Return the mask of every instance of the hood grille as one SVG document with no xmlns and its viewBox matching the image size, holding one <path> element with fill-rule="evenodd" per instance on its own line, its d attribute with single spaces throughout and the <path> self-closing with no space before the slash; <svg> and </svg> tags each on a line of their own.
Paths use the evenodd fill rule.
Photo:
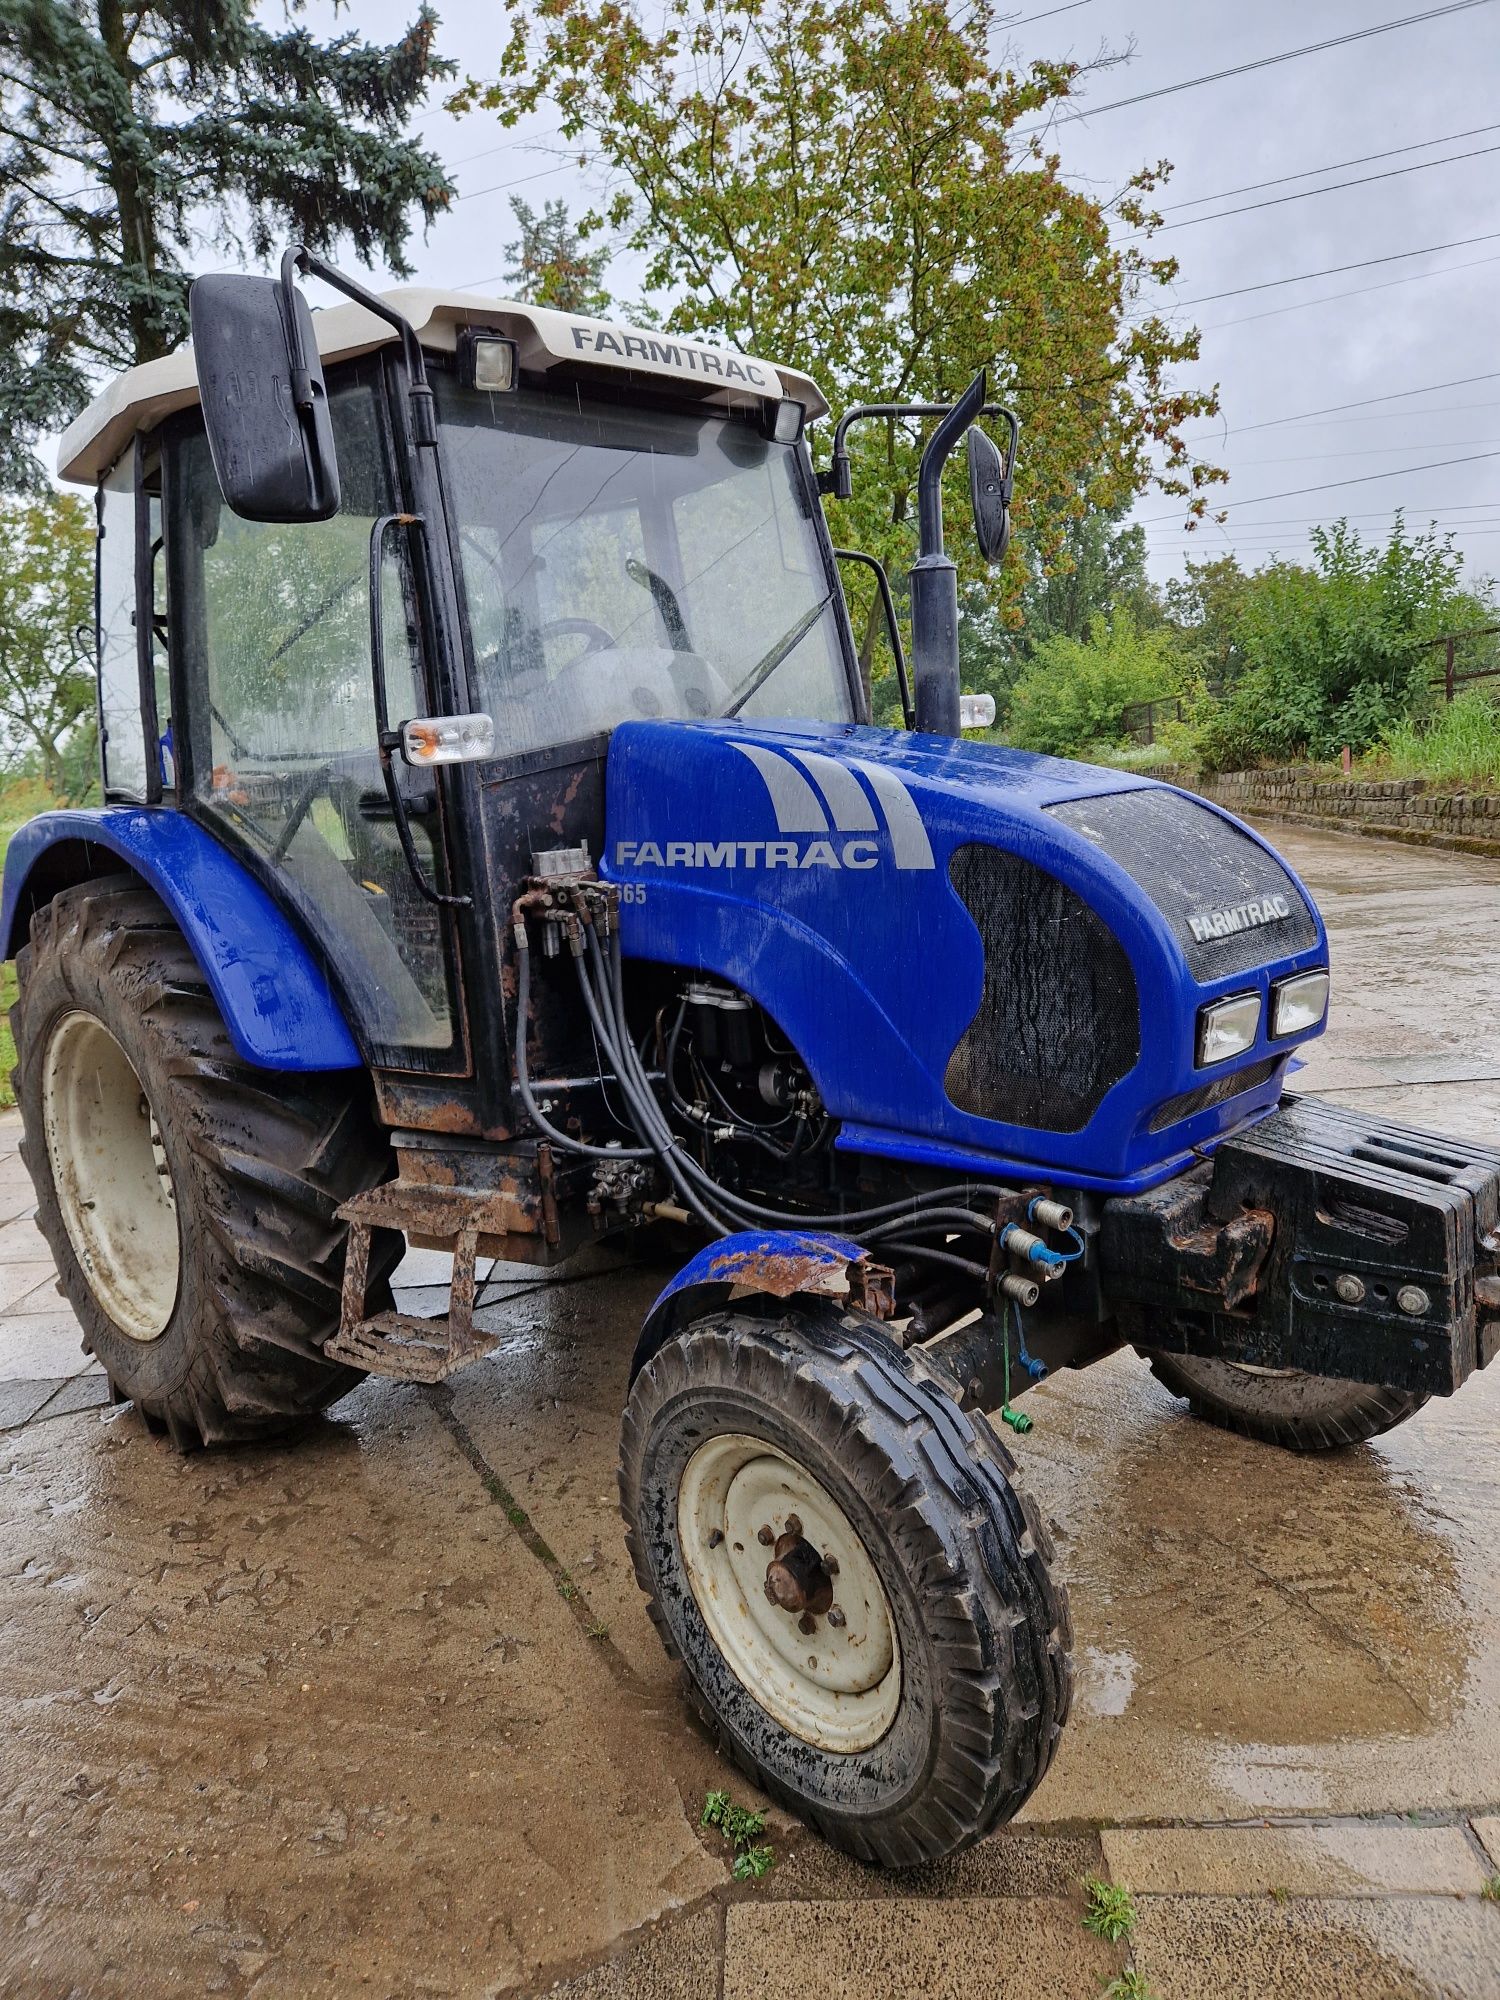
<svg viewBox="0 0 1500 2000">
<path fill-rule="evenodd" d="M 1135 1067 L 1140 1047 L 1139 1007 L 1134 976 L 1124 949 L 1102 918 L 1061 881 L 1016 854 L 974 843 L 957 849 L 950 860 L 950 880 L 982 935 L 985 956 L 983 989 L 978 1010 L 947 1062 L 945 1092 L 958 1109 L 986 1119 L 1062 1133 L 1079 1131 L 1087 1124 L 1107 1091 Z"/>
<path fill-rule="evenodd" d="M 1170 927 L 1196 980 L 1205 983 L 1286 957 L 1317 943 L 1317 924 L 1294 880 L 1277 858 L 1240 828 L 1196 800 L 1164 788 L 1146 787 L 1048 807 L 1048 813 L 1093 843 L 1138 883 Z"/>
</svg>

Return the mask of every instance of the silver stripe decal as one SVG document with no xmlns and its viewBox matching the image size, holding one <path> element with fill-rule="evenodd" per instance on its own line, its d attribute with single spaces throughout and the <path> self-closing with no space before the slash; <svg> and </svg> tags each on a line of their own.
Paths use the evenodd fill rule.
<svg viewBox="0 0 1500 2000">
<path fill-rule="evenodd" d="M 835 828 L 841 833 L 878 831 L 879 823 L 869 799 L 848 767 L 818 752 L 790 750 L 786 753 L 806 770 L 820 790 L 832 814 Z"/>
<path fill-rule="evenodd" d="M 733 741 L 730 746 L 740 751 L 758 770 L 767 787 L 776 816 L 778 828 L 782 833 L 825 833 L 829 830 L 827 818 L 817 794 L 802 773 L 783 757 L 759 746 Z"/>
<path fill-rule="evenodd" d="M 878 764 L 856 761 L 855 766 L 869 781 L 883 810 L 892 839 L 896 868 L 901 869 L 932 869 L 935 864 L 929 841 L 919 813 L 903 781 L 890 769 Z"/>
</svg>

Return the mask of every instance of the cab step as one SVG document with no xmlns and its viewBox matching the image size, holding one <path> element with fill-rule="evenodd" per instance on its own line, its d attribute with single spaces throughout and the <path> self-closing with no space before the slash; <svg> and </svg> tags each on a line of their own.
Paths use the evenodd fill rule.
<svg viewBox="0 0 1500 2000">
<path fill-rule="evenodd" d="M 349 1224 L 339 1330 L 323 1351 L 326 1358 L 369 1373 L 404 1382 L 437 1383 L 494 1351 L 498 1341 L 474 1326 L 476 1259 L 481 1238 L 505 1236 L 513 1204 L 506 1194 L 411 1183 L 398 1179 L 356 1195 L 338 1210 L 339 1218 Z M 411 1236 L 452 1243 L 454 1260 L 449 1310 L 443 1317 L 427 1319 L 392 1311 L 367 1314 L 368 1263 L 372 1234 L 376 1229 L 401 1230 Z"/>
</svg>

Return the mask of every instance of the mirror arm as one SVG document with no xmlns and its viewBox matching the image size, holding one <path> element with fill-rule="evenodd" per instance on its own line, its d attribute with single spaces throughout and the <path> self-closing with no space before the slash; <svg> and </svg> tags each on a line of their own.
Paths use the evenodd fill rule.
<svg viewBox="0 0 1500 2000">
<path fill-rule="evenodd" d="M 282 257 L 281 280 L 284 291 L 289 295 L 296 273 L 318 278 L 397 330 L 409 373 L 409 403 L 413 442 L 420 447 L 435 447 L 437 440 L 434 400 L 420 343 L 412 325 L 405 317 L 377 295 L 304 246 L 292 244 Z M 289 310 L 285 308 L 290 325 L 294 386 L 307 380 L 300 340 Z"/>
<path fill-rule="evenodd" d="M 835 428 L 830 469 L 817 475 L 820 494 L 846 500 L 852 497 L 852 467 L 846 440 L 848 430 L 856 422 L 874 418 L 912 419 L 948 416 L 954 406 L 949 404 L 914 403 L 910 404 L 869 404 L 853 406 L 843 414 Z M 1014 412 L 1002 404 L 985 402 L 975 414 L 980 417 L 993 417 L 1005 420 L 1009 436 L 1005 460 L 1005 501 L 1008 506 L 1011 497 L 1019 432 L 1019 421 Z"/>
<path fill-rule="evenodd" d="M 377 518 L 371 528 L 369 589 L 371 668 L 378 748 L 383 781 L 398 839 L 412 880 L 423 897 L 437 907 L 472 909 L 472 897 L 441 892 L 428 880 L 416 848 L 407 811 L 393 764 L 393 753 L 400 743 L 400 732 L 391 728 L 389 718 L 383 618 L 383 557 L 386 534 L 394 525 L 426 532 L 420 516 L 395 512 Z"/>
<path fill-rule="evenodd" d="M 915 706 L 910 687 L 906 658 L 887 574 L 880 560 L 862 551 L 834 547 L 832 552 L 837 560 L 856 562 L 869 568 L 874 574 L 888 626 L 905 725 L 908 730 L 915 730 Z"/>
</svg>

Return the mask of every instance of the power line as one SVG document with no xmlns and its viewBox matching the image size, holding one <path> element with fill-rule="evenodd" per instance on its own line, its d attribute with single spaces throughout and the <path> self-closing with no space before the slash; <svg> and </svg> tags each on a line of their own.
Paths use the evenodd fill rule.
<svg viewBox="0 0 1500 2000">
<path fill-rule="evenodd" d="M 1214 222 L 1280 205 L 1374 183 L 1428 169 L 1490 155 L 1500 151 L 1500 144 L 1434 160 L 1412 163 L 1407 166 L 1275 197 L 1207 215 L 1161 224 L 1158 229 L 1137 232 L 1118 240 L 1129 242 L 1156 235 L 1163 231 Z"/>
<path fill-rule="evenodd" d="M 1368 483 L 1500 457 L 1500 451 L 1486 451 L 1461 457 L 1321 483 L 1245 500 L 1225 501 L 1217 504 L 1226 507 L 1233 506 L 1241 508 L 1357 484 Z M 1138 524 L 1146 527 L 1160 521 L 1179 519 L 1180 515 L 1175 511 L 1170 514 L 1148 517 Z"/>
<path fill-rule="evenodd" d="M 1322 277 L 1385 265 L 1389 263 L 1500 239 L 1500 230 L 1468 238 L 1353 262 L 1338 266 L 1321 268 L 1312 272 L 1288 276 L 1175 302 L 1174 307 L 1186 308 L 1261 291 L 1315 280 Z"/>
<path fill-rule="evenodd" d="M 507 192 L 514 188 L 560 172 L 573 163 L 569 161 L 558 161 L 547 168 L 488 187 L 459 194 L 455 200 L 459 202 L 499 192 Z"/>
<path fill-rule="evenodd" d="M 1352 409 L 1363 408 L 1375 403 L 1398 400 L 1500 378 L 1500 370 L 1465 378 L 1455 378 L 1433 385 L 1426 385 L 1320 408 L 1312 412 L 1298 413 L 1238 427 L 1238 434 L 1266 428 L 1307 421 L 1326 416 L 1333 416 Z"/>
<path fill-rule="evenodd" d="M 1353 456 L 1387 455 L 1424 448 L 1420 443 L 1405 442 L 1392 444 L 1382 447 L 1348 448 L 1330 451 L 1240 461 L 1240 467 L 1270 465 L 1281 463 L 1308 463 L 1338 460 Z M 1478 446 L 1500 446 L 1500 438 L 1490 439 L 1441 441 Z"/>
<path fill-rule="evenodd" d="M 1074 11 L 1083 6 L 1092 4 L 1092 0 L 1067 0 L 1067 4 L 1056 6 L 1039 13 L 1001 24 L 1007 31 L 1047 19 L 1069 11 Z"/>
<path fill-rule="evenodd" d="M 1444 526 L 1476 525 L 1479 519 L 1476 511 L 1481 508 L 1492 510 L 1500 503 L 1478 501 L 1424 506 L 1416 510 L 1422 517 L 1436 519 L 1439 515 L 1456 514 L 1465 517 L 1463 521 L 1448 523 Z M 1248 535 L 1278 527 L 1311 526 L 1325 525 L 1327 514 L 1315 516 L 1289 517 L 1271 517 L 1248 526 L 1244 532 Z M 1398 502 L 1384 508 L 1365 510 L 1341 510 L 1340 518 L 1352 520 L 1386 519 L 1407 511 L 1403 503 Z M 1180 523 L 1174 526 L 1164 526 L 1153 530 L 1152 538 L 1199 532 Z M 1492 513 L 1483 518 L 1494 518 Z"/>
<path fill-rule="evenodd" d="M 1394 148 L 1366 156 L 1360 156 L 1281 176 L 1259 183 L 1247 184 L 1206 196 L 1193 198 L 1166 206 L 1159 212 L 1170 215 L 1183 208 L 1262 191 L 1318 174 L 1376 162 L 1410 152 L 1500 130 L 1500 125 L 1488 125 L 1480 128 L 1471 128 Z"/>
<path fill-rule="evenodd" d="M 1474 269 L 1500 261 L 1500 254 L 1493 254 L 1474 260 L 1467 260 L 1460 264 L 1386 280 L 1372 285 L 1348 289 L 1343 292 L 1295 302 L 1237 318 L 1227 322 L 1210 322 L 1197 329 L 1203 333 L 1237 327 L 1293 312 L 1367 295 L 1374 292 Z"/>
<path fill-rule="evenodd" d="M 1097 117 L 1106 113 L 1256 71 L 1308 55 L 1325 51 L 1482 5 L 1491 4 L 1491 0 L 1450 0 L 1448 4 L 1419 13 L 1343 34 L 1321 42 L 1281 52 L 1229 68 L 1092 107 L 1084 106 L 1071 114 L 1068 122 L 1085 117 Z M 1050 120 L 1037 126 L 1017 129 L 1016 137 L 1044 131 L 1057 121 Z"/>
</svg>

